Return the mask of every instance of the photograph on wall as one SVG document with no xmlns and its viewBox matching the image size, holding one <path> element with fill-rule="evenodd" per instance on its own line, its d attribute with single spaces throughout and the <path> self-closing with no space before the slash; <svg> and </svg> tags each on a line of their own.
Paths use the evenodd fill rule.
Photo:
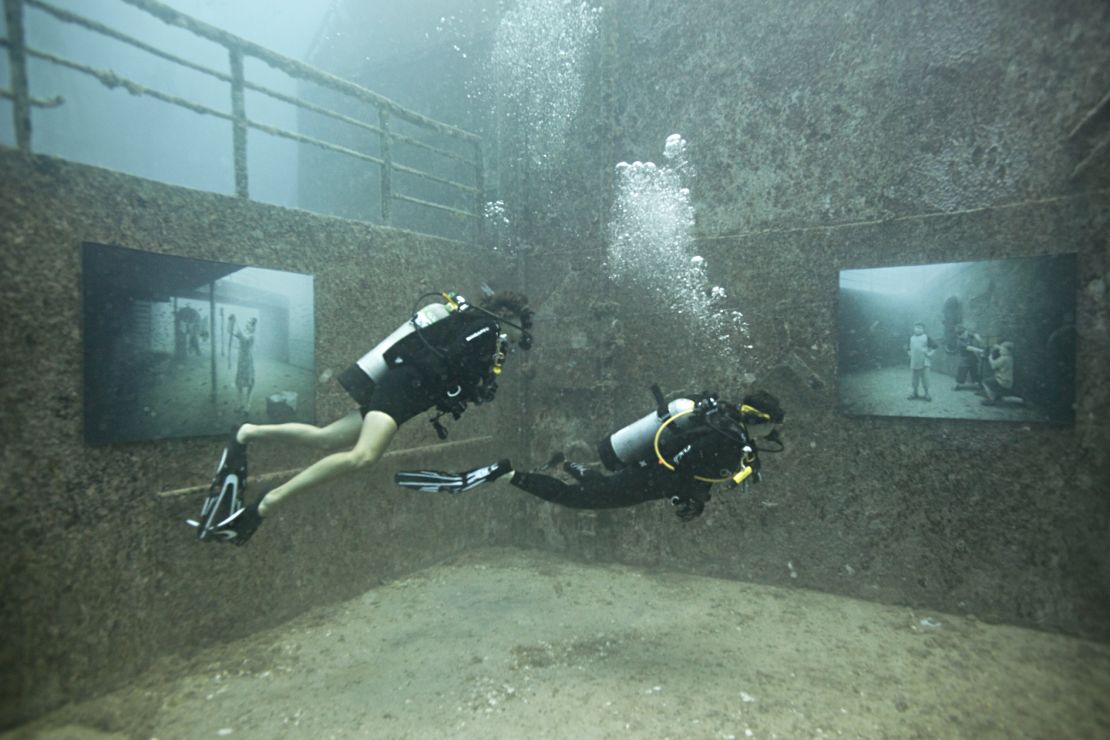
<svg viewBox="0 0 1110 740">
<path fill-rule="evenodd" d="M 233 425 L 243 421 L 262 422 L 315 421 L 314 366 L 314 283 L 311 275 L 151 253 L 127 248 L 86 242 L 81 248 L 84 361 L 84 430 L 87 443 L 98 445 L 137 440 L 226 434 Z"/>
<path fill-rule="evenodd" d="M 905 416 L 1072 424 L 1076 389 L 1076 255 L 1065 255 L 848 270 L 840 271 L 838 310 L 838 377 L 840 411 L 854 415 Z"/>
</svg>

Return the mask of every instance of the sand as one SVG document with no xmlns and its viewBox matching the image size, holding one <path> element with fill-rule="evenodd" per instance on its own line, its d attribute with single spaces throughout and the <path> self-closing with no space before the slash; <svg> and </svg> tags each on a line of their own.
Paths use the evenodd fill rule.
<svg viewBox="0 0 1110 740">
<path fill-rule="evenodd" d="M 1018 403 L 1018 397 L 1008 396 L 1006 401 L 992 406 L 985 406 L 981 403 L 985 397 L 968 388 L 954 391 L 954 378 L 937 372 L 930 372 L 930 389 L 931 401 L 924 401 L 924 388 L 919 389 L 920 397 L 912 400 L 907 397 L 912 391 L 910 370 L 906 368 L 885 368 L 840 375 L 838 379 L 841 408 L 847 414 L 863 415 L 973 419 L 1019 422 L 1044 422 L 1050 419 L 1033 404 Z"/>
<path fill-rule="evenodd" d="M 186 659 L 170 659 L 123 690 L 60 710 L 4 738 L 437 738 L 551 738 L 1110 737 L 1110 646 L 1009 626 L 988 625 L 971 617 L 909 610 L 820 593 L 616 566 L 583 564 L 531 550 L 479 550 L 337 605 L 319 607 L 288 624 Z"/>
</svg>

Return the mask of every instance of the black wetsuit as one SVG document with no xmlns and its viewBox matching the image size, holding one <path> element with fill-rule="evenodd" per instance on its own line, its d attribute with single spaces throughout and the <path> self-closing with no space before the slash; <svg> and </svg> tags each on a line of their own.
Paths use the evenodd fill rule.
<svg viewBox="0 0 1110 740">
<path fill-rule="evenodd" d="M 545 474 L 515 472 L 511 480 L 512 485 L 549 502 L 572 508 L 587 509 L 603 509 L 633 506 L 649 501 L 677 497 L 682 501 L 690 499 L 703 503 L 708 500 L 711 484 L 696 480 L 690 476 L 671 471 L 658 464 L 647 464 L 643 466 L 633 466 L 609 475 L 589 470 L 572 485 Z"/>
<path fill-rule="evenodd" d="M 742 437 L 732 437 L 719 434 L 706 425 L 691 430 L 665 444 L 662 453 L 676 469 L 672 470 L 655 459 L 639 462 L 607 475 L 591 469 L 581 468 L 582 472 L 576 472 L 573 465 L 568 471 L 578 480 L 573 485 L 544 474 L 515 472 L 511 480 L 515 487 L 547 501 L 571 508 L 590 509 L 606 509 L 632 506 L 653 500 L 666 499 L 676 506 L 676 512 L 684 521 L 700 515 L 710 498 L 711 483 L 697 479 L 695 475 L 715 480 L 730 479 L 739 461 L 740 446 L 748 442 L 746 428 L 738 432 Z M 758 461 L 753 457 L 750 463 L 758 469 Z"/>
<path fill-rule="evenodd" d="M 557 478 L 539 473 L 514 473 L 510 483 L 529 494 L 558 505 L 576 509 L 612 509 L 633 506 L 660 499 L 667 499 L 676 506 L 676 514 L 685 521 L 701 515 L 709 498 L 709 489 L 714 486 L 681 471 L 675 472 L 657 464 L 645 464 L 625 468 L 609 476 L 590 469 L 577 478 L 577 483 L 567 484 Z"/>
</svg>

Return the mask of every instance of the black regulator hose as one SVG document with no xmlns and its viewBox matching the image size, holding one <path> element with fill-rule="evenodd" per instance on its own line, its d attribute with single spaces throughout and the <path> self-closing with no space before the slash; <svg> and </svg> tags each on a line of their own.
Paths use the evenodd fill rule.
<svg viewBox="0 0 1110 740">
<path fill-rule="evenodd" d="M 650 388 L 656 403 L 657 410 L 657 414 L 660 419 L 664 418 L 669 413 L 669 407 L 662 392 L 660 387 L 657 383 L 653 383 Z"/>
</svg>

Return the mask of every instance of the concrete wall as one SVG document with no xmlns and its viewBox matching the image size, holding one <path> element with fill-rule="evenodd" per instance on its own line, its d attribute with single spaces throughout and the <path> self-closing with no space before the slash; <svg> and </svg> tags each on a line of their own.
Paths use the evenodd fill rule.
<svg viewBox="0 0 1110 740">
<path fill-rule="evenodd" d="M 700 175 L 696 192 L 699 226 L 706 234 L 745 233 L 760 229 L 832 224 L 1015 203 L 1057 193 L 1076 163 L 1068 133 L 1106 92 L 1110 9 L 1096 0 L 959 3 L 863 0 L 832 5 L 793 0 L 785 2 L 697 0 L 677 6 L 666 2 L 621 2 L 609 5 L 610 33 L 620 59 L 613 112 L 616 157 L 629 160 L 655 157 L 663 139 L 676 129 L 693 143 L 691 158 Z M 1103 166 L 1101 184 L 1110 184 Z"/>
<path fill-rule="evenodd" d="M 477 290 L 480 281 L 512 288 L 515 268 L 460 243 L 162 185 L 99 169 L 0 149 L 0 308 L 0 410 L 0 559 L 4 569 L 0 601 L 0 727 L 10 726 L 56 705 L 118 684 L 162 654 L 180 653 L 281 622 L 319 603 L 339 600 L 478 544 L 506 543 L 509 521 L 496 513 L 514 498 L 507 491 L 480 497 L 421 496 L 402 492 L 391 484 L 392 472 L 403 466 L 459 468 L 514 452 L 519 436 L 521 373 L 511 357 L 497 402 L 471 411 L 451 428 L 450 444 L 420 450 L 438 441 L 422 416 L 409 423 L 393 443 L 393 453 L 371 472 L 338 482 L 282 508 L 244 549 L 198 543 L 183 520 L 196 514 L 223 439 L 171 439 L 89 449 L 82 442 L 79 244 L 87 240 L 164 253 L 309 273 L 315 275 L 317 414 L 325 423 L 354 408 L 333 377 L 405 318 L 417 293 L 435 289 Z M 257 445 L 251 448 L 251 475 L 299 468 L 315 458 L 312 452 Z"/>
<path fill-rule="evenodd" d="M 1076 179 L 1071 171 L 1089 150 L 1067 134 L 1110 87 L 1110 17 L 1105 3 L 883 3 L 732 2 L 704 0 L 690 3 L 606 2 L 596 79 L 581 120 L 582 146 L 567 156 L 567 168 L 502 195 L 526 200 L 532 226 L 524 262 L 527 289 L 538 309 L 536 368 L 527 396 L 531 458 L 537 464 L 558 448 L 588 456 L 596 439 L 649 410 L 651 381 L 674 393 L 712 388 L 734 395 L 755 384 L 779 394 L 788 408 L 787 453 L 766 459 L 765 481 L 746 497 L 718 491 L 703 518 L 684 526 L 663 502 L 623 511 L 585 513 L 522 502 L 516 542 L 572 554 L 829 591 L 1110 639 L 1110 504 L 1104 482 L 1110 479 L 1109 383 L 1110 329 L 1106 297 L 1110 177 L 1105 157 Z M 843 417 L 836 414 L 836 297 L 838 269 L 1054 254 L 1078 251 L 1079 402 L 1075 427 Z M 662 141 L 674 131 L 690 140 L 699 254 L 707 259 L 710 285 L 722 285 L 750 322 L 752 350 L 692 342 L 681 319 L 614 285 L 607 276 L 604 239 L 614 165 L 620 160 L 661 160 Z M 548 183 L 573 180 L 580 186 L 553 190 Z"/>
</svg>

